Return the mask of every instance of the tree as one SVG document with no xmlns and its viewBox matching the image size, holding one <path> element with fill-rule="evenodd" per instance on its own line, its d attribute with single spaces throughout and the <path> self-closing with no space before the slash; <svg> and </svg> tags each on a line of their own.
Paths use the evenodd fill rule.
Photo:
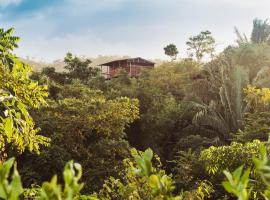
<svg viewBox="0 0 270 200">
<path fill-rule="evenodd" d="M 188 46 L 188 50 L 192 58 L 194 55 L 199 63 L 205 55 L 208 54 L 211 56 L 213 56 L 215 44 L 215 40 L 212 36 L 210 31 L 203 31 L 198 34 L 198 35 L 190 37 L 186 44 Z"/>
<path fill-rule="evenodd" d="M 101 187 L 105 178 L 116 174 L 121 168 L 122 159 L 129 157 L 129 145 L 126 139 L 125 128 L 135 120 L 139 116 L 138 100 L 124 97 L 120 97 L 109 100 L 105 98 L 101 91 L 89 89 L 89 87 L 78 83 L 66 84 L 61 87 L 56 99 L 48 99 L 48 106 L 44 107 L 37 111 L 33 112 L 33 116 L 36 122 L 41 128 L 41 132 L 52 139 L 51 146 L 43 150 L 39 156 L 31 155 L 23 155 L 18 159 L 19 167 L 22 171 L 24 183 L 28 186 L 34 182 L 40 183 L 56 173 L 60 173 L 61 169 L 68 160 L 73 159 L 81 163 L 83 167 L 88 170 L 83 174 L 83 179 L 86 183 L 85 190 L 90 191 Z M 44 164 L 48 166 L 45 173 L 43 169 Z M 91 184 L 92 180 L 95 184 Z"/>
<path fill-rule="evenodd" d="M 81 180 L 83 175 L 82 167 L 79 163 L 75 163 L 72 161 L 67 162 L 63 171 L 63 181 L 59 183 L 57 175 L 54 175 L 50 181 L 43 182 L 41 187 L 23 188 L 20 176 L 13 158 L 3 163 L 0 163 L 0 195 L 1 199 L 8 200 L 30 199 L 45 200 L 73 200 L 78 199 L 101 200 L 111 200 L 142 199 L 156 199 L 177 200 L 186 199 L 184 194 L 176 195 L 173 192 L 175 188 L 173 179 L 171 175 L 167 175 L 165 171 L 161 169 L 161 164 L 157 155 L 154 155 L 152 150 L 148 149 L 143 152 L 131 149 L 132 158 L 123 160 L 123 164 L 125 167 L 120 173 L 119 179 L 112 177 L 108 178 L 103 185 L 103 189 L 96 193 L 83 195 L 82 190 L 85 185 Z M 199 190 L 197 194 L 200 198 L 203 192 Z M 95 182 L 91 182 L 90 184 L 95 184 Z"/>
<path fill-rule="evenodd" d="M 237 47 L 227 48 L 223 53 L 210 62 L 205 65 L 202 71 L 198 73 L 198 78 L 194 80 L 188 89 L 190 97 L 198 103 L 193 105 L 199 109 L 198 113 L 194 116 L 193 123 L 197 126 L 207 129 L 216 134 L 220 141 L 227 143 L 231 136 L 229 133 L 234 133 L 243 128 L 244 116 L 248 110 L 248 106 L 244 99 L 245 94 L 243 88 L 246 88 L 248 84 L 264 87 L 269 87 L 269 78 L 270 68 L 268 66 L 270 62 L 269 57 L 269 46 L 265 44 L 248 44 Z"/>
<path fill-rule="evenodd" d="M 41 72 L 40 74 L 39 72 L 40 77 L 39 77 L 38 81 L 42 82 L 42 78 L 45 77 L 45 79 L 50 79 L 50 81 L 46 80 L 47 83 L 49 83 L 53 81 L 57 83 L 62 84 L 66 83 L 69 77 L 67 73 L 65 72 L 56 72 L 56 69 L 53 67 L 44 67 Z"/>
<path fill-rule="evenodd" d="M 244 126 L 242 130 L 238 130 L 235 135 L 237 140 L 244 142 L 251 141 L 255 139 L 259 139 L 261 141 L 267 141 L 270 129 L 270 120 L 269 122 L 270 111 L 269 107 L 270 103 L 270 89 L 268 88 L 257 88 L 253 86 L 249 86 L 246 88 L 244 88 L 245 97 L 244 100 L 246 102 L 247 106 L 247 111 L 245 114 L 244 120 L 243 122 Z"/>
<path fill-rule="evenodd" d="M 94 68 L 90 66 L 91 62 L 89 59 L 83 60 L 78 57 L 74 56 L 70 53 L 67 53 L 65 58 L 64 60 L 66 65 L 65 68 L 66 69 L 69 71 L 68 75 L 69 79 L 77 79 L 81 80 L 86 85 L 90 78 L 95 76 L 98 74 L 99 70 L 98 68 Z"/>
<path fill-rule="evenodd" d="M 176 60 L 177 56 L 178 52 L 179 53 L 177 49 L 176 45 L 172 44 L 167 45 L 165 48 L 164 46 L 164 50 L 166 55 L 170 56 L 172 61 L 175 60 Z"/>
<path fill-rule="evenodd" d="M 171 142 L 177 142 L 170 137 L 175 134 L 174 133 L 179 131 L 185 123 L 180 122 L 183 115 L 183 110 L 180 102 L 185 98 L 185 88 L 190 81 L 190 77 L 194 72 L 198 70 L 198 64 L 192 61 L 183 60 L 179 62 L 168 62 L 148 72 L 143 72 L 137 81 L 136 87 L 130 86 L 133 90 L 132 94 L 140 100 L 140 119 L 128 129 L 128 133 L 130 144 L 137 148 L 142 149 L 150 147 L 164 159 L 165 154 L 164 147 Z M 171 152 L 172 149 L 167 149 Z"/>
<path fill-rule="evenodd" d="M 240 33 L 239 29 L 236 27 L 234 27 L 234 30 L 237 37 L 236 42 L 238 45 L 241 45 L 249 43 L 249 41 L 245 33 L 241 34 L 243 33 Z"/>
<path fill-rule="evenodd" d="M 270 25 L 268 21 L 268 19 L 264 20 L 258 19 L 254 19 L 253 22 L 253 26 L 250 38 L 250 42 L 249 40 L 245 34 L 241 34 L 238 29 L 239 28 L 235 27 L 235 32 L 237 36 L 237 38 L 236 42 L 240 45 L 246 44 L 250 43 L 257 44 L 265 43 L 270 44 Z"/>
<path fill-rule="evenodd" d="M 269 40 L 270 38 L 270 26 L 267 19 L 263 21 L 263 20 L 258 19 L 254 19 L 253 22 L 253 27 L 251 35 L 251 42 L 253 43 L 257 43 L 270 42 Z"/>
<path fill-rule="evenodd" d="M 35 127 L 34 122 L 28 111 L 29 108 L 39 108 L 39 106 L 45 104 L 45 98 L 48 95 L 46 86 L 41 86 L 35 81 L 29 78 L 31 70 L 29 66 L 21 62 L 12 52 L 16 48 L 18 47 L 17 43 L 20 38 L 13 36 L 14 29 L 9 29 L 6 31 L 0 28 L 0 117 L 0 160 L 2 160 L 6 152 L 12 148 L 7 149 L 7 146 L 11 147 L 21 153 L 26 149 L 39 153 L 40 145 L 48 145 L 49 139 L 36 133 L 40 130 Z"/>
<path fill-rule="evenodd" d="M 233 142 L 229 145 L 221 146 L 216 147 L 212 146 L 210 148 L 202 150 L 200 153 L 189 151 L 181 151 L 174 161 L 176 165 L 174 169 L 174 175 L 175 179 L 180 185 L 179 192 L 182 189 L 189 190 L 194 187 L 197 182 L 203 182 L 207 180 L 208 184 L 213 186 L 214 192 L 211 197 L 211 199 L 224 199 L 220 197 L 226 196 L 224 189 L 219 183 L 224 180 L 223 170 L 233 170 L 239 166 L 242 165 L 244 169 L 250 169 L 252 180 L 253 178 L 253 183 L 254 188 L 258 194 L 264 189 L 264 187 L 256 171 L 255 166 L 253 162 L 253 158 L 260 156 L 260 146 L 265 143 L 258 140 L 253 140 L 255 141 L 243 144 L 241 143 Z M 267 150 L 269 150 L 269 145 L 267 145 Z"/>
</svg>

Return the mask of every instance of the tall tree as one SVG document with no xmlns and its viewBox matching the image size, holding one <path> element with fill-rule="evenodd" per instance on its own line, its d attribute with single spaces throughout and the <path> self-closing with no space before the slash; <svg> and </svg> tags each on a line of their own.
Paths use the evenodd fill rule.
<svg viewBox="0 0 270 200">
<path fill-rule="evenodd" d="M 243 33 L 240 33 L 239 29 L 236 27 L 234 27 L 234 30 L 237 37 L 236 42 L 238 45 L 246 44 L 250 42 L 249 41 L 245 33 L 241 34 Z"/>
<path fill-rule="evenodd" d="M 176 60 L 177 56 L 178 52 L 179 53 L 177 49 L 176 45 L 172 44 L 167 45 L 165 48 L 164 46 L 164 50 L 166 55 L 170 56 L 172 61 L 175 60 Z"/>
<path fill-rule="evenodd" d="M 263 21 L 263 20 L 258 19 L 254 19 L 253 22 L 253 29 L 251 35 L 251 39 L 252 43 L 258 43 L 269 42 L 270 36 L 270 26 L 267 19 Z"/>
<path fill-rule="evenodd" d="M 230 137 L 229 132 L 232 133 L 243 127 L 243 121 L 248 108 L 246 104 L 243 100 L 244 97 L 243 90 L 248 85 L 256 85 L 262 87 L 269 87 L 269 75 L 270 71 L 269 64 L 269 55 L 270 49 L 269 45 L 249 44 L 248 44 L 237 47 L 232 47 L 228 48 L 220 55 L 215 59 L 205 65 L 199 79 L 194 81 L 189 90 L 189 94 L 194 95 L 204 103 L 199 104 L 202 109 L 195 115 L 193 122 L 195 124 L 215 131 L 220 139 L 226 141 Z"/>
<path fill-rule="evenodd" d="M 211 32 L 207 30 L 199 33 L 198 35 L 190 37 L 186 44 L 188 46 L 188 50 L 191 57 L 195 56 L 198 62 L 200 62 L 205 55 L 207 54 L 211 56 L 213 56 L 215 44 L 215 40 L 211 34 Z"/>
<path fill-rule="evenodd" d="M 17 43 L 19 38 L 13 35 L 14 29 L 8 29 L 6 32 L 4 29 L 0 29 L 0 117 L 0 160 L 2 160 L 5 154 L 11 147 L 19 152 L 23 152 L 26 148 L 32 151 L 39 152 L 39 148 L 40 144 L 48 144 L 49 139 L 37 134 L 38 130 L 28 112 L 28 108 L 36 108 L 45 103 L 44 99 L 47 95 L 46 86 L 39 86 L 38 83 L 29 78 L 29 75 L 31 71 L 30 67 L 21 62 L 12 52 L 16 48 L 18 47 Z"/>
<path fill-rule="evenodd" d="M 237 27 L 235 27 L 235 32 L 237 36 L 236 43 L 237 41 L 238 45 L 241 45 L 249 43 L 257 44 L 266 43 L 270 44 L 270 25 L 267 19 L 265 20 L 258 19 L 254 19 L 253 21 L 253 25 L 252 32 L 250 38 L 250 40 L 248 40 L 246 35 L 245 34 L 241 34 Z"/>
<path fill-rule="evenodd" d="M 94 68 L 90 66 L 91 62 L 89 59 L 83 60 L 78 57 L 74 56 L 70 53 L 67 53 L 67 54 L 64 60 L 65 64 L 66 64 L 65 69 L 67 69 L 69 71 L 68 75 L 70 79 L 78 79 L 82 81 L 83 83 L 87 83 L 91 77 L 95 76 L 97 75 L 99 70 L 98 68 Z"/>
<path fill-rule="evenodd" d="M 138 100 L 124 97 L 111 99 L 107 100 L 100 90 L 91 90 L 88 86 L 74 82 L 73 84 L 67 84 L 60 86 L 59 94 L 57 99 L 48 99 L 48 105 L 33 113 L 34 119 L 41 129 L 43 134 L 52 138 L 51 146 L 43 150 L 39 156 L 33 155 L 24 155 L 18 160 L 19 166 L 22 169 L 23 179 L 26 185 L 30 185 L 34 182 L 39 183 L 45 180 L 55 173 L 60 173 L 61 169 L 68 160 L 73 159 L 82 164 L 87 170 L 83 175 L 83 179 L 86 183 L 85 190 L 91 190 L 99 188 L 103 183 L 105 177 L 114 175 L 121 167 L 122 159 L 129 157 L 129 145 L 126 139 L 125 128 L 135 120 L 139 116 Z M 42 167 L 47 164 L 46 173 Z M 96 184 L 90 184 L 93 180 Z"/>
</svg>

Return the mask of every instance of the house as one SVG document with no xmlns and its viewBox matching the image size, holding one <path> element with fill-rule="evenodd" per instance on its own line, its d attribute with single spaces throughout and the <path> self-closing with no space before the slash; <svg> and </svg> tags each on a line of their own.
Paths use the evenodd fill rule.
<svg viewBox="0 0 270 200">
<path fill-rule="evenodd" d="M 105 78 L 110 79 L 116 77 L 120 69 L 123 69 L 127 71 L 130 77 L 138 77 L 140 73 L 141 69 L 145 68 L 146 69 L 150 69 L 154 68 L 155 63 L 139 57 L 135 58 L 130 58 L 126 59 L 116 60 L 99 65 L 99 66 L 101 69 L 102 73 Z"/>
</svg>

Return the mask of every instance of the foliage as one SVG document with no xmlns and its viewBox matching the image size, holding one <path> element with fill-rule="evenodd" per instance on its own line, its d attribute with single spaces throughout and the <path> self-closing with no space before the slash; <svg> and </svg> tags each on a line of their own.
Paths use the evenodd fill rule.
<svg viewBox="0 0 270 200">
<path fill-rule="evenodd" d="M 80 180 L 83 175 L 81 165 L 72 161 L 68 162 L 65 167 L 63 173 L 63 180 L 64 184 L 62 185 L 58 183 L 56 174 L 49 182 L 44 182 L 41 187 L 34 191 L 36 196 L 24 196 L 28 198 L 44 200 L 62 200 L 85 199 L 95 200 L 99 199 L 126 199 L 130 198 L 135 199 L 149 199 L 176 200 L 182 198 L 179 196 L 175 196 L 171 193 L 174 189 L 174 183 L 171 177 L 165 174 L 165 171 L 159 169 L 152 166 L 153 153 L 151 149 L 149 149 L 144 152 L 139 152 L 134 149 L 132 150 L 133 160 L 134 161 L 127 159 L 124 162 L 128 165 L 121 179 L 126 183 L 122 183 L 119 179 L 110 178 L 104 185 L 104 189 L 97 195 L 81 195 L 81 191 L 84 185 Z M 10 170 L 13 166 L 14 158 L 13 158 L 0 165 L 0 195 L 2 199 L 17 200 L 23 194 L 23 190 L 19 174 L 16 169 L 16 165 L 14 165 L 14 170 L 11 175 Z M 159 163 L 159 158 L 155 156 L 156 161 Z"/>
<path fill-rule="evenodd" d="M 66 69 L 70 72 L 67 74 L 69 79 L 78 79 L 82 81 L 83 83 L 87 83 L 91 77 L 95 76 L 97 75 L 99 71 L 98 68 L 94 68 L 89 66 L 91 64 L 91 60 L 88 59 L 84 60 L 72 55 L 71 53 L 67 53 L 67 54 L 64 60 L 66 65 L 65 68 Z"/>
<path fill-rule="evenodd" d="M 245 95 L 243 88 L 245 88 L 249 85 L 256 85 L 260 87 L 266 87 L 269 82 L 269 76 L 267 75 L 269 71 L 269 67 L 262 67 L 270 64 L 267 53 L 269 50 L 269 46 L 263 45 L 249 44 L 238 47 L 229 47 L 220 55 L 215 59 L 205 65 L 202 71 L 198 73 L 193 82 L 189 87 L 189 98 L 195 99 L 200 104 L 193 104 L 197 107 L 200 108 L 194 118 L 194 123 L 198 126 L 206 128 L 208 130 L 213 130 L 216 132 L 218 139 L 221 143 L 228 143 L 231 139 L 230 132 L 234 133 L 243 128 L 246 113 L 249 109 L 248 103 L 244 101 Z"/>
<path fill-rule="evenodd" d="M 198 35 L 190 37 L 186 44 L 188 47 L 188 51 L 190 52 L 190 56 L 192 57 L 195 56 L 195 57 L 199 63 L 206 54 L 213 56 L 215 44 L 215 40 L 212 36 L 210 31 L 206 30 L 201 32 Z"/>
<path fill-rule="evenodd" d="M 177 199 L 181 200 L 180 196 L 175 196 L 171 193 L 174 189 L 174 183 L 172 180 L 171 176 L 166 175 L 164 171 L 159 169 L 152 166 L 153 153 L 152 150 L 148 149 L 144 152 L 137 152 L 134 148 L 132 151 L 133 158 L 134 160 L 127 159 L 124 161 L 126 168 L 120 179 L 116 179 L 111 177 L 110 180 L 106 181 L 104 185 L 104 189 L 100 193 L 101 199 L 160 199 L 166 199 L 170 200 Z M 157 161 L 160 160 L 156 156 Z"/>
<path fill-rule="evenodd" d="M 30 185 L 32 186 L 28 188 L 24 188 L 23 194 L 23 198 L 26 199 L 34 199 L 39 195 L 40 191 L 40 186 L 38 185 L 32 184 L 34 185 Z"/>
<path fill-rule="evenodd" d="M 270 120 L 269 122 L 270 117 L 270 113 L 268 112 L 256 112 L 254 113 L 247 113 L 245 116 L 243 124 L 243 130 L 239 129 L 236 133 L 232 134 L 234 138 L 234 140 L 236 140 L 240 142 L 247 142 L 255 140 L 253 139 L 258 139 L 261 141 L 267 141 L 269 133 L 270 133 Z"/>
<path fill-rule="evenodd" d="M 170 44 L 165 47 L 164 48 L 165 54 L 169 56 L 170 56 L 172 61 L 175 60 L 176 60 L 178 52 L 176 45 L 172 44 Z"/>
<path fill-rule="evenodd" d="M 16 165 L 15 163 L 14 165 L 14 158 L 11 159 L 0 165 L 0 195 L 1 199 L 13 200 L 17 200 L 21 194 L 22 194 L 23 190 L 20 177 L 17 170 Z M 13 171 L 12 169 L 13 167 Z"/>
<path fill-rule="evenodd" d="M 14 58 L 16 58 L 16 57 L 12 52 L 14 49 L 18 48 L 18 44 L 17 44 L 20 39 L 19 37 L 13 35 L 13 34 L 15 30 L 14 28 L 11 28 L 7 30 L 4 30 L 2 27 L 0 30 L 0 55 L 1 65 L 3 65 L 10 69 L 12 68 L 15 62 Z"/>
<path fill-rule="evenodd" d="M 176 184 L 176 191 L 180 192 L 182 190 L 189 190 L 196 189 L 197 184 L 201 182 L 201 180 L 206 180 L 209 178 L 207 173 L 205 171 L 203 163 L 199 158 L 198 152 L 194 152 L 190 149 L 187 151 L 182 151 L 178 152 L 177 156 L 175 156 L 173 163 L 174 163 L 173 172 Z"/>
<path fill-rule="evenodd" d="M 270 26 L 267 19 L 265 20 L 258 19 L 254 19 L 253 22 L 253 26 L 250 41 L 248 40 L 246 35 L 245 34 L 241 34 L 237 28 L 235 26 L 235 32 L 237 36 L 237 40 L 235 41 L 239 44 L 237 45 L 244 45 L 250 43 L 259 44 L 264 43 L 268 43 L 269 45 L 270 27 Z"/>
<path fill-rule="evenodd" d="M 137 100 L 124 97 L 108 100 L 104 96 L 101 91 L 90 89 L 82 84 L 74 83 L 75 84 L 61 86 L 56 100 L 50 100 L 47 107 L 42 107 L 40 111 L 33 112 L 34 119 L 41 128 L 43 134 L 52 138 L 52 146 L 43 150 L 40 156 L 24 155 L 19 158 L 19 165 L 25 185 L 29 186 L 34 182 L 39 184 L 55 173 L 59 174 L 63 166 L 68 160 L 73 159 L 81 163 L 83 167 L 88 170 L 83 174 L 83 179 L 86 184 L 84 190 L 89 191 L 98 189 L 102 184 L 104 179 L 111 175 L 116 175 L 116 171 L 120 170 L 122 166 L 121 163 L 124 158 L 129 157 L 129 144 L 125 139 L 126 135 L 123 130 L 138 117 L 139 112 Z M 48 166 L 46 172 L 42 171 L 43 166 Z M 96 184 L 89 184 L 94 181 Z"/>
<path fill-rule="evenodd" d="M 227 191 L 230 193 L 231 193 L 238 197 L 238 200 L 245 200 L 249 199 L 250 193 L 251 193 L 251 189 L 248 189 L 249 179 L 248 180 L 249 174 L 249 170 L 245 170 L 242 175 L 243 167 L 242 165 L 241 167 L 237 168 L 232 174 L 227 171 L 224 171 L 224 175 L 225 174 L 228 181 L 224 181 L 222 184 L 226 190 Z"/>
<path fill-rule="evenodd" d="M 251 168 L 251 175 L 254 183 L 253 186 L 257 192 L 252 192 L 252 197 L 256 196 L 259 192 L 263 190 L 262 182 L 258 175 L 255 171 L 254 165 L 252 161 L 252 156 L 259 156 L 259 147 L 261 143 L 258 141 L 254 141 L 253 144 L 251 143 L 245 145 L 237 144 L 232 144 L 231 146 L 217 147 L 210 147 L 209 149 L 203 150 L 199 158 L 196 153 L 188 152 L 181 152 L 175 161 L 176 165 L 174 169 L 173 173 L 176 179 L 176 185 L 179 184 L 176 191 L 179 191 L 179 189 L 183 188 L 188 191 L 184 192 L 187 194 L 193 193 L 192 191 L 196 190 L 196 186 L 198 183 L 202 183 L 206 181 L 210 187 L 208 191 L 215 191 L 211 194 L 211 198 L 217 199 L 221 198 L 226 198 L 226 192 L 221 188 L 219 183 L 223 180 L 224 177 L 222 173 L 223 170 L 230 170 L 244 163 L 244 168 Z M 207 155 L 205 157 L 206 151 Z"/>
<path fill-rule="evenodd" d="M 257 88 L 254 86 L 250 86 L 250 85 L 246 88 L 244 88 L 245 98 L 247 105 L 253 112 L 264 111 L 268 106 L 269 108 L 270 100 L 270 89 L 268 88 Z"/>
<path fill-rule="evenodd" d="M 77 163 L 74 163 L 71 161 L 66 164 L 63 174 L 64 180 L 64 187 L 62 190 L 61 185 L 60 186 L 57 182 L 57 176 L 53 177 L 50 182 L 46 182 L 42 184 L 42 186 L 40 190 L 40 195 L 37 199 L 46 200 L 58 200 L 62 199 L 71 200 L 73 199 L 80 194 L 81 189 L 83 188 L 83 184 L 79 182 L 82 176 L 82 170 L 81 166 Z"/>
<path fill-rule="evenodd" d="M 252 191 L 254 190 L 252 186 L 251 185 L 251 180 L 249 177 L 249 169 L 245 170 L 242 175 L 242 169 L 244 168 L 240 167 L 234 171 L 232 175 L 229 171 L 224 171 L 225 174 L 228 180 L 222 183 L 225 188 L 229 193 L 233 193 L 239 200 L 248 200 L 250 197 L 251 192 L 255 192 L 256 195 L 257 191 Z M 262 179 L 265 186 L 265 191 L 264 189 L 263 195 L 264 199 L 268 200 L 270 197 L 270 193 L 269 172 L 269 163 L 267 150 L 266 146 L 268 146 L 268 144 L 261 144 L 260 147 L 260 154 L 259 158 L 254 157 L 253 160 L 256 167 L 255 171 L 259 174 Z M 256 196 L 255 199 L 257 199 Z"/>
<path fill-rule="evenodd" d="M 84 185 L 80 181 L 82 174 L 82 169 L 80 164 L 71 161 L 66 164 L 63 173 L 64 181 L 64 185 L 58 184 L 56 175 L 52 178 L 50 182 L 44 182 L 40 188 L 33 188 L 30 192 L 24 193 L 24 198 L 27 199 L 50 200 L 69 200 L 85 198 L 86 196 L 81 195 L 80 192 Z M 24 191 L 22 187 L 21 179 L 19 174 L 16 168 L 16 164 L 14 164 L 14 157 L 5 162 L 0 165 L 0 195 L 1 199 L 10 200 L 18 200 L 22 195 Z M 87 199 L 96 200 L 98 199 L 93 196 L 88 195 Z M 13 171 L 11 172 L 12 167 Z"/>
<path fill-rule="evenodd" d="M 225 198 L 226 194 L 224 190 L 219 184 L 224 180 L 223 170 L 231 171 L 235 169 L 241 165 L 244 170 L 249 168 L 249 175 L 251 176 L 254 190 L 251 194 L 253 196 L 258 195 L 257 193 L 262 192 L 264 188 L 261 180 L 255 169 L 256 168 L 253 162 L 253 157 L 259 156 L 260 152 L 260 145 L 264 143 L 257 140 L 255 141 L 244 144 L 234 142 L 230 145 L 226 146 L 211 147 L 207 149 L 202 150 L 199 155 L 195 152 L 189 151 L 186 152 L 182 151 L 180 152 L 174 161 L 175 165 L 173 169 L 173 173 L 176 181 L 176 191 L 181 191 L 181 189 L 188 191 L 185 193 L 192 193 L 192 191 L 196 190 L 198 184 L 206 182 L 210 186 L 209 190 L 215 192 L 211 193 L 211 198 L 217 199 L 223 197 Z M 238 184 L 238 182 L 233 179 L 234 180 L 234 184 Z"/>
<path fill-rule="evenodd" d="M 239 46 L 242 45 L 248 44 L 249 42 L 249 41 L 245 33 L 241 34 L 243 33 L 240 33 L 239 29 L 236 27 L 234 27 L 234 30 L 237 37 L 236 42 Z"/>
<path fill-rule="evenodd" d="M 67 82 L 68 78 L 68 73 L 62 72 L 56 72 L 56 69 L 53 67 L 44 67 L 41 72 L 42 73 L 35 73 L 34 76 L 37 76 L 36 79 L 41 82 L 46 82 L 48 84 L 52 84 L 54 82 L 59 84 L 63 84 Z M 50 94 L 53 94 L 51 93 L 53 92 L 49 91 Z M 51 87 L 48 88 L 51 89 Z M 50 80 L 52 81 L 49 81 Z"/>
<path fill-rule="evenodd" d="M 41 86 L 35 81 L 29 78 L 30 71 L 30 67 L 21 62 L 12 52 L 13 49 L 17 47 L 18 37 L 12 36 L 14 30 L 10 29 L 6 31 L 0 28 L 0 103 L 0 134 L 1 160 L 5 156 L 4 152 L 7 152 L 6 145 L 8 144 L 19 152 L 23 152 L 26 148 L 32 151 L 39 153 L 40 145 L 48 145 L 49 139 L 43 136 L 37 134 L 38 130 L 28 112 L 28 108 L 37 108 L 41 105 L 46 104 L 44 99 L 47 95 L 47 90 L 46 86 Z"/>
<path fill-rule="evenodd" d="M 245 168 L 249 167 L 252 171 L 251 172 L 253 173 L 253 168 L 254 168 L 252 160 L 254 156 L 260 155 L 259 154 L 259 150 L 261 142 L 258 140 L 254 140 L 253 142 L 249 142 L 245 144 L 234 142 L 233 141 L 231 145 L 227 146 L 211 147 L 202 151 L 200 156 L 200 160 L 204 163 L 206 170 L 209 174 L 218 175 L 222 174 L 223 170 L 228 169 L 226 170 L 231 170 L 236 168 L 240 165 L 244 164 Z"/>
<path fill-rule="evenodd" d="M 185 90 L 190 81 L 191 77 L 198 69 L 198 64 L 190 60 L 184 60 L 180 62 L 166 63 L 150 71 L 143 73 L 136 82 L 129 86 L 129 91 L 140 100 L 140 119 L 134 123 L 128 131 L 129 142 L 135 147 L 140 149 L 151 148 L 160 155 L 162 160 L 164 159 L 165 155 L 173 154 L 172 149 L 168 144 L 177 143 L 179 138 L 182 138 L 181 129 L 188 125 L 188 103 L 184 102 L 182 103 L 185 97 Z"/>
<path fill-rule="evenodd" d="M 269 132 L 270 68 L 270 47 L 268 43 L 268 23 L 256 20 L 250 41 L 236 29 L 239 45 L 228 47 L 221 53 L 213 58 L 215 41 L 209 31 L 205 31 L 191 38 L 187 43 L 190 52 L 197 62 L 190 58 L 175 62 L 166 62 L 151 70 L 142 70 L 139 78 L 131 78 L 125 70 L 120 71 L 116 78 L 106 81 L 96 68 L 91 67 L 91 61 L 68 53 L 65 59 L 66 71 L 58 72 L 52 67 L 45 68 L 40 72 L 32 73 L 28 66 L 20 62 L 11 51 L 16 47 L 18 38 L 12 35 L 12 30 L 0 31 L 0 130 L 1 148 L 11 155 L 13 149 L 25 153 L 17 157 L 18 165 L 25 186 L 30 187 L 24 190 L 25 198 L 62 199 L 184 199 L 233 199 L 233 194 L 244 200 L 248 198 L 261 199 L 263 194 L 268 197 L 268 183 L 269 169 L 266 150 L 261 150 L 261 158 L 256 160 L 260 152 L 260 145 L 264 143 Z M 69 159 L 81 163 L 86 170 L 82 173 L 78 165 L 70 163 L 66 165 L 63 178 L 59 176 L 65 164 Z M 169 45 L 163 50 L 174 59 L 178 53 L 175 45 Z M 132 146 L 140 150 L 151 147 L 158 157 L 149 149 L 144 152 L 130 150 Z M 6 181 L 8 188 L 13 180 L 9 170 Z M 49 148 L 40 149 L 41 144 L 48 145 L 49 137 L 52 141 Z M 46 105 L 47 88 L 39 84 L 48 84 L 49 97 Z M 228 181 L 223 183 L 229 194 L 227 194 L 221 184 L 226 175 Z M 206 63 L 200 62 L 208 55 L 212 59 Z M 228 173 L 239 166 L 243 166 L 232 174 Z M 29 151 L 41 152 L 38 157 Z M 42 136 L 36 135 L 40 126 Z M 48 182 L 48 178 L 54 174 L 58 174 Z M 80 179 L 85 183 L 83 190 Z M 162 171 L 161 161 L 165 165 Z M 9 191 L 5 190 L 5 195 L 9 195 Z M 92 197 L 87 194 L 95 192 Z"/>
<path fill-rule="evenodd" d="M 261 145 L 260 150 L 260 157 L 258 158 L 255 157 L 253 160 L 256 167 L 256 169 L 260 175 L 266 187 L 266 190 L 264 192 L 264 196 L 266 200 L 268 200 L 270 197 L 270 189 L 269 174 L 270 170 L 269 169 L 269 158 L 268 160 L 269 154 L 268 156 L 266 145 Z"/>
<path fill-rule="evenodd" d="M 243 142 L 250 141 L 254 139 L 259 139 L 262 141 L 266 141 L 267 139 L 270 128 L 268 120 L 269 118 L 269 102 L 270 92 L 269 88 L 258 88 L 254 86 L 249 86 L 246 88 L 244 88 L 245 97 L 244 100 L 245 101 L 247 105 L 246 107 L 248 111 L 245 115 L 243 123 L 243 129 L 238 131 L 234 134 L 236 139 Z"/>
<path fill-rule="evenodd" d="M 206 199 L 211 198 L 213 193 L 215 192 L 211 183 L 207 181 L 201 181 L 195 184 L 196 188 L 192 190 L 183 192 L 181 195 L 181 198 L 184 200 L 188 200 L 192 199 L 197 200 L 202 200 Z"/>
<path fill-rule="evenodd" d="M 258 43 L 269 42 L 270 32 L 270 26 L 267 19 L 266 20 L 254 19 L 253 22 L 253 28 L 251 36 L 251 41 L 254 43 Z"/>
</svg>

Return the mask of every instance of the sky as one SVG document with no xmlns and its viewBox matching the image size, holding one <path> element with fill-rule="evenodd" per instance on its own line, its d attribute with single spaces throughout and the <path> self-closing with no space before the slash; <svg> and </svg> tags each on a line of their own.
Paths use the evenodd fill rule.
<svg viewBox="0 0 270 200">
<path fill-rule="evenodd" d="M 200 31 L 207 30 L 211 31 L 217 42 L 217 50 L 220 51 L 229 44 L 233 44 L 236 38 L 234 31 L 234 26 L 237 26 L 241 32 L 245 32 L 249 37 L 252 26 L 252 20 L 255 18 L 265 19 L 270 17 L 270 0 L 0 0 L 0 17 L 1 27 L 6 29 L 12 27 L 16 28 L 16 35 L 21 37 L 20 46 L 16 53 L 19 57 L 28 57 L 37 60 L 50 62 L 54 60 L 63 58 L 67 52 L 71 52 L 77 55 L 93 57 L 100 55 L 139 56 L 151 59 L 159 58 L 166 59 L 163 48 L 168 44 L 173 43 L 178 47 L 180 57 L 185 57 L 187 48 L 185 44 L 189 37 L 198 34 Z"/>
</svg>

